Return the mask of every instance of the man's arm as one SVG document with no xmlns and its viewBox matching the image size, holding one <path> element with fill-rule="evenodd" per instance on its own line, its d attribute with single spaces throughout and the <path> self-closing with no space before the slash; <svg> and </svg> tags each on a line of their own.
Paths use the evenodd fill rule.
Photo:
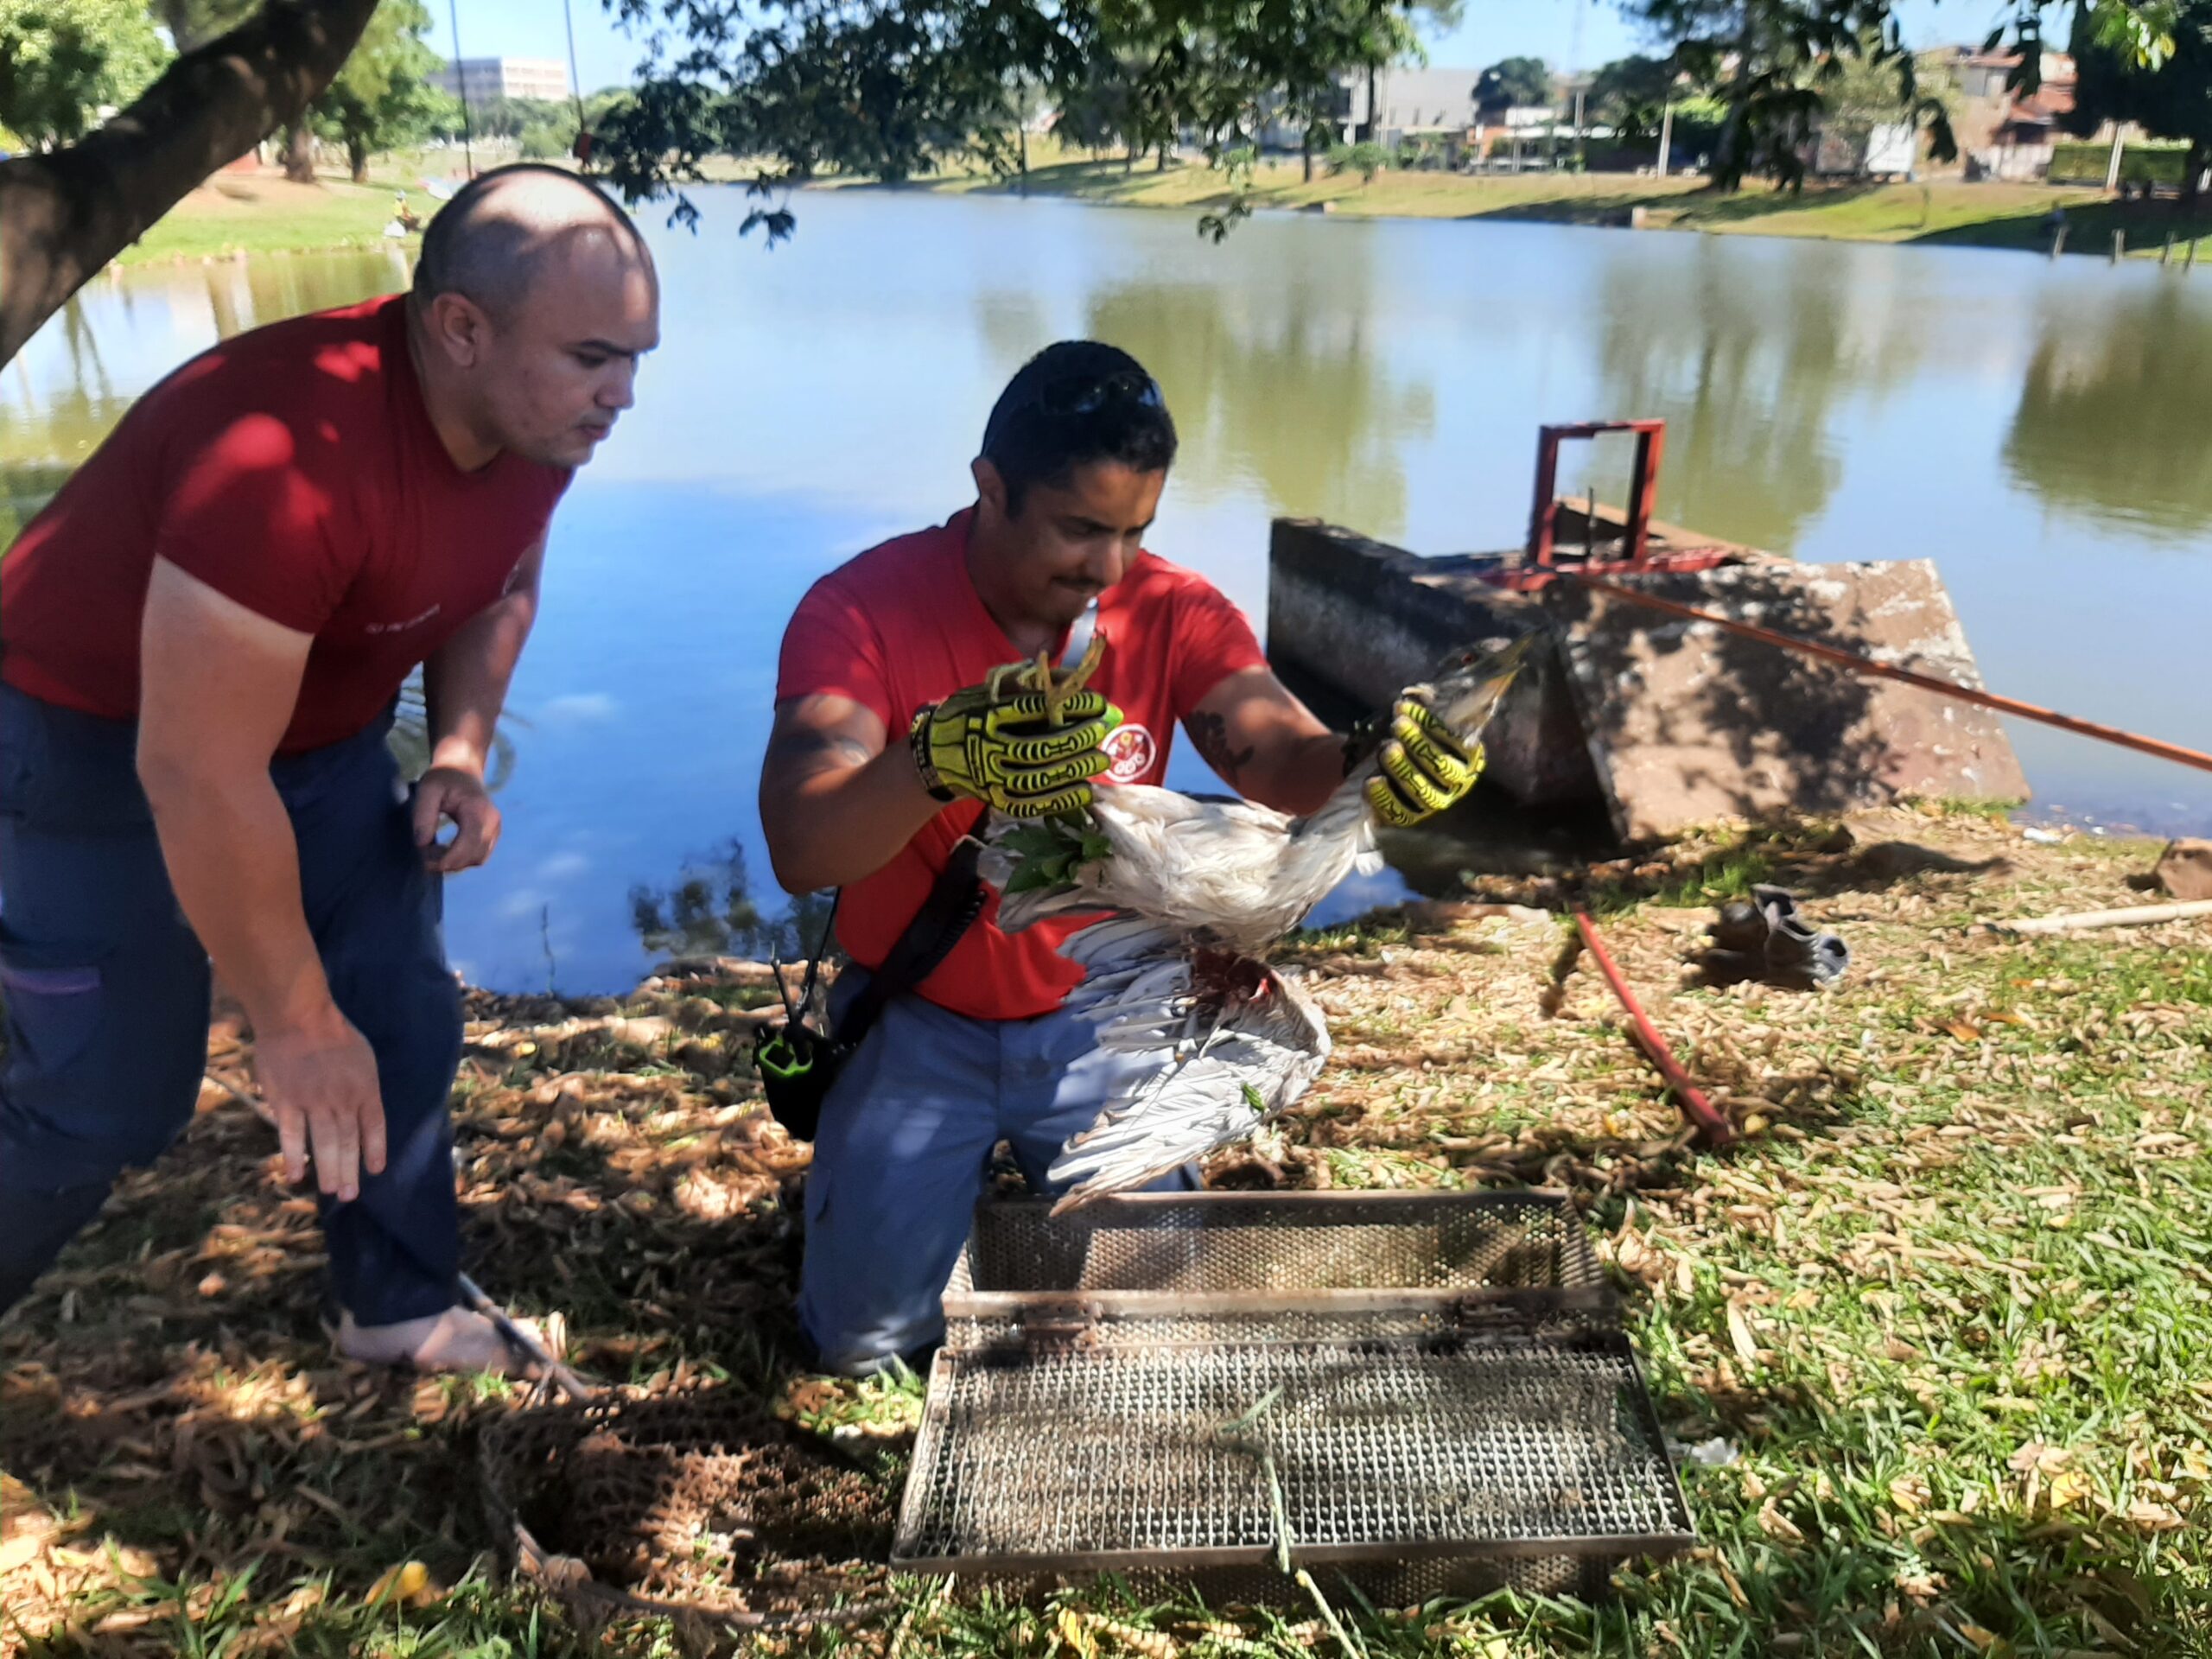
<svg viewBox="0 0 2212 1659">
<path fill-rule="evenodd" d="M 814 694 L 779 702 L 760 782 L 760 811 L 772 861 L 779 885 L 794 894 L 846 885 L 864 879 L 888 863 L 944 805 L 925 789 L 907 742 L 889 743 L 884 723 L 871 709 L 847 697 Z"/>
<path fill-rule="evenodd" d="M 1201 700 L 1183 722 L 1198 752 L 1223 779 L 1245 798 L 1296 816 L 1316 810 L 1346 776 L 1346 739 L 1326 727 L 1263 665 L 1230 673 Z"/>
<path fill-rule="evenodd" d="M 496 726 L 510 681 L 537 614 L 545 540 L 542 537 L 520 559 L 502 596 L 458 630 L 423 665 L 430 752 L 430 766 L 418 784 L 414 805 L 414 836 L 431 870 L 450 874 L 481 865 L 499 842 L 502 817 L 484 785 Z M 452 818 L 457 829 L 454 840 L 441 849 L 435 842 L 442 819 Z"/>
<path fill-rule="evenodd" d="M 303 913 L 295 834 L 268 767 L 292 714 L 313 636 L 273 623 L 158 557 L 153 566 L 141 640 L 142 701 L 137 760 L 174 889 L 189 922 L 254 1024 L 257 1073 L 277 1125 L 289 1179 L 302 1178 L 310 1141 L 321 1189 L 347 1201 L 358 1196 L 359 1165 L 376 1173 L 385 1166 L 385 1131 L 375 1060 L 367 1043 L 336 1008 Z"/>
</svg>

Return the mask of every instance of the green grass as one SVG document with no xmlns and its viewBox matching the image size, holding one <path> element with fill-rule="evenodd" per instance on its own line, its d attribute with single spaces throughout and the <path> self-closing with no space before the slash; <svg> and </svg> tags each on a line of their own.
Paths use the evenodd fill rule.
<svg viewBox="0 0 2212 1659">
<path fill-rule="evenodd" d="M 458 169 L 458 161 L 433 161 L 427 169 L 410 155 L 381 158 L 366 185 L 355 185 L 343 175 L 324 175 L 315 187 L 289 185 L 275 175 L 217 174 L 150 228 L 143 238 L 118 257 L 125 265 L 197 261 L 247 254 L 378 249 L 396 245 L 382 232 L 392 215 L 395 193 L 405 187 L 410 207 L 426 221 L 439 204 L 418 185 L 424 170 Z M 415 247 L 415 238 L 398 245 Z"/>
<path fill-rule="evenodd" d="M 1650 228 L 1890 242 L 1913 242 L 2046 251 L 2050 239 L 2044 219 L 2055 203 L 2064 203 L 2069 224 L 2067 251 L 2106 256 L 2115 228 L 2126 233 L 2131 256 L 2154 257 L 2171 232 L 2180 257 L 2190 239 L 2212 237 L 2212 203 L 2187 216 L 2176 203 L 2120 203 L 2075 187 L 1940 181 L 1922 184 L 1815 184 L 1796 194 L 1754 180 L 1732 194 L 1714 190 L 1699 178 L 1570 174 L 1470 176 L 1436 171 L 1386 169 L 1370 181 L 1317 164 L 1314 180 L 1306 181 L 1297 163 L 1270 162 L 1255 170 L 1249 200 L 1254 207 L 1319 210 L 1357 217 L 1502 218 L 1590 225 L 1626 225 L 1632 209 L 1643 208 Z M 979 191 L 1074 198 L 1103 204 L 1199 211 L 1223 207 L 1231 194 L 1225 173 L 1185 162 L 1157 171 L 1148 161 L 1128 170 L 1120 161 L 1066 160 L 1048 148 L 1024 182 L 959 168 L 900 188 L 958 193 Z"/>
<path fill-rule="evenodd" d="M 1934 804 L 1879 823 L 1711 836 L 1623 861 L 1605 925 L 1608 944 L 1690 1068 L 1747 1130 L 1730 1154 L 1697 1155 L 1587 966 L 1555 978 L 1556 922 L 1407 910 L 1311 934 L 1292 953 L 1329 1009 L 1340 1053 L 1264 1155 L 1338 1188 L 1542 1185 L 1575 1196 L 1622 1290 L 1664 1427 L 1682 1444 L 1723 1440 L 1736 1460 L 1682 1472 L 1702 1546 L 1688 1557 L 1625 1568 L 1603 1606 L 1508 1596 L 1406 1612 L 1332 1599 L 1371 1659 L 1560 1656 L 2212 1656 L 2212 953 L 2201 927 L 2020 941 L 1973 931 L 1977 919 L 2117 900 L 2154 847 L 2088 840 L 2041 848 L 1986 814 Z M 686 1644 L 664 1621 L 625 1618 L 600 1631 L 495 1570 L 472 1475 L 475 1432 L 505 1406 L 502 1386 L 349 1376 L 330 1367 L 311 1330 L 314 1232 L 266 1179 L 266 1135 L 229 1110 L 203 1115 L 181 1152 L 127 1185 L 99 1230 L 0 1335 L 0 1462 L 85 1525 L 78 1543 L 144 1552 L 79 1598 L 77 1633 L 27 1647 L 31 1655 L 676 1656 Z M 632 1383 L 684 1372 L 755 1392 L 871 1460 L 893 1491 L 920 1396 L 913 1378 L 846 1384 L 798 1376 L 789 1344 L 790 1190 L 767 1179 L 734 1211 L 685 1209 L 686 1184 L 761 1155 L 747 1086 L 715 1047 L 682 1027 L 652 1054 L 564 1031 L 563 1011 L 536 1001 L 504 1015 L 533 1050 L 477 1041 L 486 1070 L 457 1103 L 473 1271 L 527 1313 L 563 1308 L 590 1370 Z M 886 1629 L 758 1640 L 750 1652 L 935 1656 L 1302 1656 L 1338 1648 L 1308 1605 L 1219 1622 L 1187 1596 L 1139 1599 L 1110 1585 L 1024 1605 L 909 1581 Z M 1764 873 L 1786 881 L 1853 944 L 1853 972 L 1826 995 L 1700 988 L 1683 975 L 1687 917 Z M 437 1587 L 419 1606 L 371 1599 L 381 1575 L 413 1559 Z M 219 1291 L 201 1285 L 210 1217 L 238 1231 Z M 1923 841 L 1942 860 L 1895 857 Z"/>
</svg>

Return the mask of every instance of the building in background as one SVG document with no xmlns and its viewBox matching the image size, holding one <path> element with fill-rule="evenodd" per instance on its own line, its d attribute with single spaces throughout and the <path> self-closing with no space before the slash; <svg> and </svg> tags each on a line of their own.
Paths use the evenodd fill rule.
<svg viewBox="0 0 2212 1659">
<path fill-rule="evenodd" d="M 1922 55 L 1923 72 L 1948 73 L 1963 100 L 1954 123 L 1967 177 L 2026 181 L 2047 177 L 2063 118 L 2074 109 L 2076 72 L 2072 58 L 2061 53 L 2044 53 L 2040 64 L 2040 86 L 2034 93 L 2018 94 L 2005 84 L 2019 60 L 2016 54 L 1986 52 L 1962 45 Z"/>
<path fill-rule="evenodd" d="M 499 57 L 463 59 L 442 64 L 432 77 L 433 82 L 450 95 L 474 103 L 497 99 L 557 101 L 569 98 L 570 89 L 566 67 L 556 60 Z"/>
<path fill-rule="evenodd" d="M 1375 110 L 1368 110 L 1368 79 L 1363 73 L 1342 78 L 1349 99 L 1344 118 L 1347 139 L 1363 130 L 1388 146 L 1417 135 L 1464 134 L 1479 124 L 1481 115 L 1473 91 L 1481 72 L 1473 68 L 1401 67 L 1380 71 L 1375 78 Z"/>
</svg>

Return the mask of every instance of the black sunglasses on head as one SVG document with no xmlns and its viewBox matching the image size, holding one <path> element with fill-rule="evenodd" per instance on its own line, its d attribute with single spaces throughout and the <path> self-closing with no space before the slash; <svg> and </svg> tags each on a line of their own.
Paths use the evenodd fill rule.
<svg viewBox="0 0 2212 1659">
<path fill-rule="evenodd" d="M 1126 404 L 1146 408 L 1164 408 L 1164 397 L 1156 382 L 1147 374 L 1135 369 L 1120 369 L 1103 374 L 1068 373 L 1044 381 L 1027 401 L 1030 406 L 1052 416 L 1084 416 L 1096 413 L 1111 404 Z"/>
</svg>

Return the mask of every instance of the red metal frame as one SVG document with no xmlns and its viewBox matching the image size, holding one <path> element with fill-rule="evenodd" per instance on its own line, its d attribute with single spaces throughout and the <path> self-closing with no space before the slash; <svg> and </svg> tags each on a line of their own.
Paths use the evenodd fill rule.
<svg viewBox="0 0 2212 1659">
<path fill-rule="evenodd" d="M 1555 494 L 1560 445 L 1566 440 L 1589 440 L 1605 434 L 1625 432 L 1636 435 L 1637 446 L 1627 514 L 1627 558 L 1611 562 L 1636 570 L 1649 567 L 1649 531 L 1652 502 L 1664 444 L 1664 420 L 1650 419 L 1542 425 L 1539 429 L 1535 493 L 1528 544 L 1529 563 L 1548 568 L 1555 563 L 1554 538 L 1559 502 Z"/>
</svg>

